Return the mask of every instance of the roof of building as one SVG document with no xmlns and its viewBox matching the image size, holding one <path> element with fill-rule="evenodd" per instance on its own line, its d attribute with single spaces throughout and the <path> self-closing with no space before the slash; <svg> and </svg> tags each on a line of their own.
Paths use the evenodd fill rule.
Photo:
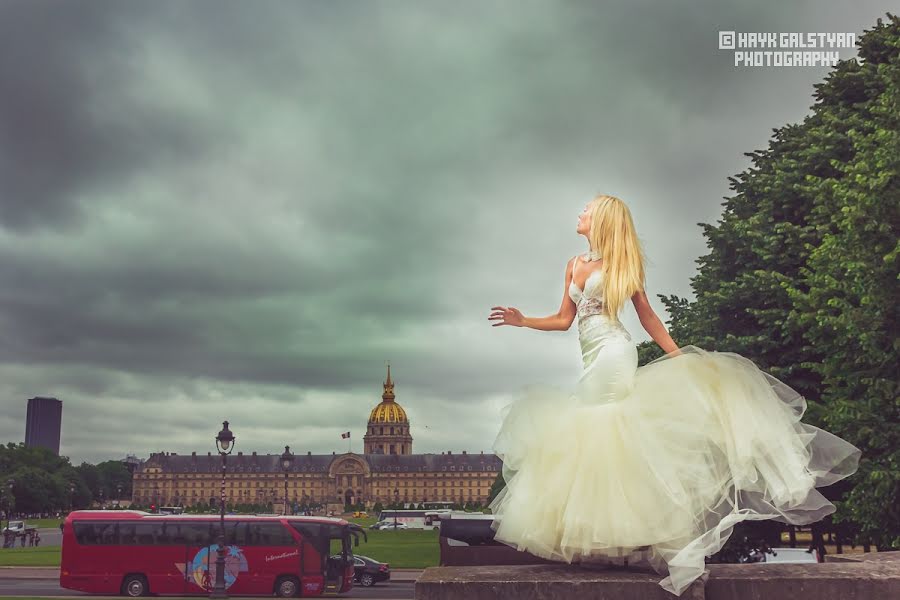
<svg viewBox="0 0 900 600">
<path fill-rule="evenodd" d="M 439 454 L 434 453 L 398 455 L 394 454 L 359 454 L 353 453 L 335 454 L 296 454 L 291 472 L 306 473 L 327 472 L 334 461 L 350 456 L 366 461 L 372 472 L 405 471 L 436 471 L 451 470 L 480 470 L 490 467 L 497 471 L 503 461 L 493 453 L 470 454 L 466 452 L 455 454 L 448 452 Z M 208 473 L 221 472 L 221 457 L 210 452 L 205 455 L 180 455 L 168 452 L 154 453 L 138 467 L 136 474 L 152 468 L 160 468 L 163 472 L 186 473 Z M 230 473 L 283 473 L 279 454 L 260 454 L 254 453 L 229 455 L 226 461 L 226 470 Z"/>
</svg>

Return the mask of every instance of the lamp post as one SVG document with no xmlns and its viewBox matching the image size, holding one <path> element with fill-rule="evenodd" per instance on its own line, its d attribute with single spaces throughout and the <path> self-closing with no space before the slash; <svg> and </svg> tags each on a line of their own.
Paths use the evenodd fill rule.
<svg viewBox="0 0 900 600">
<path fill-rule="evenodd" d="M 284 507 L 283 514 L 287 516 L 288 508 L 288 475 L 291 470 L 294 460 L 294 455 L 289 451 L 289 446 L 285 446 L 285 450 L 281 457 L 281 466 L 284 472 Z"/>
<path fill-rule="evenodd" d="M 122 484 L 117 484 L 116 488 L 117 492 L 116 505 L 119 506 L 121 505 L 121 496 L 123 488 Z"/>
<path fill-rule="evenodd" d="M 74 482 L 70 482 L 69 486 L 70 496 L 70 512 L 75 509 L 74 508 L 74 498 L 76 489 L 76 485 Z"/>
<path fill-rule="evenodd" d="M 222 458 L 222 473 L 220 507 L 220 530 L 217 553 L 216 566 L 216 574 L 214 586 L 210 595 L 210 599 L 228 599 L 225 586 L 225 559 L 226 555 L 225 540 L 225 492 L 226 458 L 233 448 L 235 437 L 228 427 L 228 421 L 223 421 L 223 428 L 215 438 L 217 449 Z"/>
<path fill-rule="evenodd" d="M 11 524 L 13 500 L 14 497 L 13 492 L 15 484 L 15 481 L 12 477 L 7 480 L 7 485 L 9 492 L 7 499 L 6 506 L 6 512 L 8 524 L 8 528 Z M 2 526 L 2 521 L 0 521 L 0 526 Z"/>
</svg>

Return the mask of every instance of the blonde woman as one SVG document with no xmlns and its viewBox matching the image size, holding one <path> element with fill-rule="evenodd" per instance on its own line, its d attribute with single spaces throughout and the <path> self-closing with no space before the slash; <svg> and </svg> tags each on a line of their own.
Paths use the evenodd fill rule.
<svg viewBox="0 0 900 600">
<path fill-rule="evenodd" d="M 575 230 L 589 241 L 588 253 L 571 258 L 566 267 L 562 305 L 557 313 L 544 318 L 526 317 L 514 307 L 494 306 L 488 319 L 504 325 L 545 330 L 567 330 L 576 320 L 584 367 L 573 394 L 545 384 L 529 383 L 505 409 L 493 449 L 501 457 L 506 485 L 492 502 L 494 539 L 537 556 L 568 563 L 629 565 L 642 564 L 665 576 L 659 584 L 677 597 L 705 571 L 705 557 L 719 551 L 739 521 L 771 519 L 802 526 L 817 521 L 836 509 L 816 488 L 831 484 L 856 472 L 861 450 L 844 440 L 800 420 L 807 407 L 804 397 L 739 354 L 676 345 L 647 300 L 643 253 L 627 204 L 614 196 L 598 195 L 585 206 Z M 635 341 L 617 317 L 630 298 L 644 329 L 667 354 L 638 369 Z"/>
</svg>

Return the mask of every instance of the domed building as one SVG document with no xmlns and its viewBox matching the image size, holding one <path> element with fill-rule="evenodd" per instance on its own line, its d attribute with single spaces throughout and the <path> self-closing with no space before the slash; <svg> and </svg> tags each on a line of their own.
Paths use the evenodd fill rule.
<svg viewBox="0 0 900 600">
<path fill-rule="evenodd" d="M 382 402 L 372 409 L 367 425 L 367 432 L 364 436 L 364 454 L 394 454 L 405 455 L 412 454 L 412 437 L 410 433 L 410 425 L 405 410 L 395 401 L 394 386 L 388 364 L 387 378 L 383 385 Z"/>
<path fill-rule="evenodd" d="M 486 503 L 491 487 L 502 467 L 502 461 L 493 453 L 468 454 L 466 450 L 456 454 L 450 452 L 413 454 L 410 422 L 405 410 L 396 402 L 391 371 L 388 365 L 381 401 L 369 412 L 362 455 L 352 452 L 324 454 L 296 453 L 294 462 L 288 474 L 288 503 L 296 509 L 305 502 L 355 504 L 362 502 L 369 508 L 376 502 L 401 502 L 414 504 L 431 502 Z M 221 492 L 221 459 L 212 453 L 184 455 L 168 452 L 157 452 L 135 469 L 133 477 L 133 503 L 139 506 L 158 505 L 197 505 L 216 506 Z M 280 511 L 284 501 L 284 476 L 278 454 L 261 454 L 238 451 L 228 457 L 225 496 L 229 506 L 272 503 L 274 510 Z"/>
</svg>

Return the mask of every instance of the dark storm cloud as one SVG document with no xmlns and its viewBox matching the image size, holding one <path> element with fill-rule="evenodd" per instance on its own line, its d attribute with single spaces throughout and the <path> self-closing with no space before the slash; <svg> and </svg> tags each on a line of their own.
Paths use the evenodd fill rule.
<svg viewBox="0 0 900 600">
<path fill-rule="evenodd" d="M 0 223 L 17 230 L 59 226 L 88 217 L 75 200 L 78 194 L 126 179 L 135 168 L 145 169 L 203 151 L 212 140 L 202 121 L 184 119 L 154 104 L 151 98 L 129 97 L 121 89 L 134 74 L 131 60 L 139 48 L 128 25 L 125 3 L 101 2 L 48 2 L 25 0 L 6 0 L 0 4 L 0 199 Z"/>
<path fill-rule="evenodd" d="M 63 451 L 81 461 L 159 450 L 204 452 L 222 419 L 229 418 L 246 451 L 277 452 L 286 442 L 299 451 L 345 451 L 339 433 L 351 429 L 356 452 L 368 412 L 380 399 L 387 360 L 391 362 L 398 400 L 411 417 L 416 451 L 489 450 L 499 409 L 520 386 L 535 381 L 572 385 L 581 367 L 576 331 L 557 335 L 488 325 L 488 307 L 504 303 L 538 317 L 559 307 L 566 260 L 585 246 L 574 232 L 576 215 L 594 192 L 614 193 L 629 202 L 650 257 L 649 292 L 662 317 L 655 293 L 687 295 L 695 258 L 706 250 L 696 221 L 716 221 L 729 176 L 746 167 L 744 152 L 764 146 L 773 126 L 802 119 L 823 69 L 736 71 L 716 48 L 716 31 L 860 31 L 884 11 L 878 7 L 836 5 L 814 14 L 806 4 L 526 2 L 216 2 L 0 2 L 0 399 L 0 439 L 22 440 L 26 397 L 52 394 L 64 401 Z M 631 314 L 622 318 L 638 340 L 648 338 Z"/>
</svg>

